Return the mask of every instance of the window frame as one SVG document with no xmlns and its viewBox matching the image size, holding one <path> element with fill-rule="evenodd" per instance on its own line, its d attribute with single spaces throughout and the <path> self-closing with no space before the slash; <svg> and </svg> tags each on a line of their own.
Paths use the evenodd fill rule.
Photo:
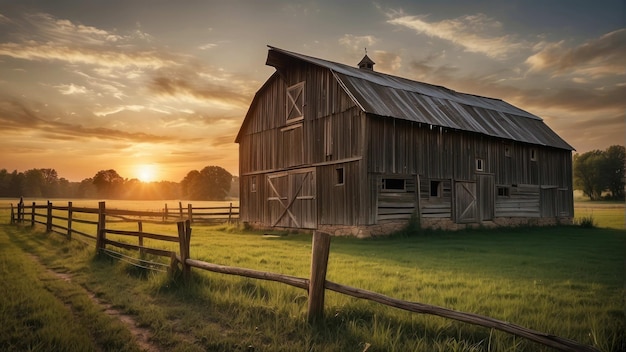
<svg viewBox="0 0 626 352">
<path fill-rule="evenodd" d="M 343 167 L 339 167 L 335 169 L 335 186 L 341 186 L 345 185 L 345 168 Z"/>
<path fill-rule="evenodd" d="M 304 109 L 305 103 L 304 99 L 305 95 L 305 81 L 302 81 L 291 86 L 287 87 L 286 94 L 286 106 L 285 104 L 286 112 L 285 118 L 287 124 L 295 123 L 304 119 Z M 291 113 L 296 108 L 300 114 L 291 118 L 290 119 Z M 295 96 L 292 92 L 297 92 Z"/>
<path fill-rule="evenodd" d="M 485 171 L 485 163 L 484 159 L 480 158 L 476 158 L 475 161 L 475 167 L 476 171 L 483 172 Z"/>
<path fill-rule="evenodd" d="M 386 177 L 388 178 L 382 178 L 381 181 L 381 192 L 406 192 L 406 179 L 402 178 L 392 178 Z M 395 187 L 391 188 L 389 188 L 389 184 L 388 180 L 392 180 L 391 184 L 395 183 L 396 182 L 402 182 L 402 188 Z"/>
<path fill-rule="evenodd" d="M 506 186 L 497 186 L 496 193 L 497 197 L 511 198 L 510 197 L 510 187 Z"/>
<path fill-rule="evenodd" d="M 441 198 L 443 194 L 443 182 L 440 180 L 430 180 L 429 187 L 429 198 Z"/>
</svg>

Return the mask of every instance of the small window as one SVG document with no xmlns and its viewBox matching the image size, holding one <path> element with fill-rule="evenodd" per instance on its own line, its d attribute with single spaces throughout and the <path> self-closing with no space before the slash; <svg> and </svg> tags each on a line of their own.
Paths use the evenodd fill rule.
<svg viewBox="0 0 626 352">
<path fill-rule="evenodd" d="M 250 182 L 250 191 L 252 192 L 256 192 L 257 190 L 257 178 L 256 176 L 252 176 Z"/>
<path fill-rule="evenodd" d="M 304 117 L 304 81 L 294 85 L 287 88 L 286 115 L 286 122 L 290 123 L 302 120 Z"/>
<path fill-rule="evenodd" d="M 344 169 L 343 167 L 341 168 L 337 168 L 336 171 L 336 185 L 344 185 L 345 180 L 344 177 Z"/>
<path fill-rule="evenodd" d="M 476 161 L 476 171 L 484 171 L 484 160 L 479 158 L 477 158 Z"/>
<path fill-rule="evenodd" d="M 405 189 L 405 180 L 403 179 L 383 179 L 382 182 L 382 188 L 383 190 L 394 191 L 404 191 Z"/>
<path fill-rule="evenodd" d="M 511 147 L 509 145 L 505 145 L 504 150 L 505 157 L 511 157 Z"/>
<path fill-rule="evenodd" d="M 530 160 L 532 161 L 536 161 L 537 159 L 537 153 L 536 149 L 531 149 L 530 154 Z"/>
<path fill-rule="evenodd" d="M 430 184 L 430 196 L 433 197 L 441 197 L 441 181 L 431 181 Z"/>
<path fill-rule="evenodd" d="M 510 197 L 510 189 L 507 187 L 498 187 L 497 190 L 497 195 L 501 197 Z"/>
</svg>

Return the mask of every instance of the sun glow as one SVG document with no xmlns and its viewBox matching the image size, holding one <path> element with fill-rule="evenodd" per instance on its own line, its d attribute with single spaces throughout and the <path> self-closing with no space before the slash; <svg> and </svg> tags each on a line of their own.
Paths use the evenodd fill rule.
<svg viewBox="0 0 626 352">
<path fill-rule="evenodd" d="M 157 174 L 157 168 L 155 165 L 151 164 L 141 164 L 136 167 L 136 174 L 138 179 L 143 182 L 150 182 L 155 181 Z"/>
</svg>

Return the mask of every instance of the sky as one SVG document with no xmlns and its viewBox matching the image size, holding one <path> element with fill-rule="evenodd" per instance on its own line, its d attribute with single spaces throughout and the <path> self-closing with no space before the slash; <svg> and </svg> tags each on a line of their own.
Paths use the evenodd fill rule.
<svg viewBox="0 0 626 352">
<path fill-rule="evenodd" d="M 318 1 L 80 0 L 0 0 L 0 169 L 22 172 L 34 168 L 54 168 L 60 177 L 76 182 L 94 176 L 98 171 L 112 169 L 129 179 L 181 181 L 187 173 L 214 164 L 238 176 L 238 145 L 233 142 L 254 95 L 275 69 L 265 65 L 269 46 L 355 66 L 366 52 L 376 63 L 376 71 L 438 85 L 461 92 L 502 99 L 539 117 L 580 153 L 626 143 L 626 0 L 392 1 Z"/>
</svg>

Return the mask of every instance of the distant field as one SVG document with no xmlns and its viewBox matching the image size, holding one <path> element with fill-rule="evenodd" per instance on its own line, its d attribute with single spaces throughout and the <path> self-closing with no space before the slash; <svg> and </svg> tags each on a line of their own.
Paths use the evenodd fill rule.
<svg viewBox="0 0 626 352">
<path fill-rule="evenodd" d="M 180 201 L 185 209 L 189 203 L 197 207 L 227 206 L 231 203 L 235 206 L 239 205 L 239 200 L 215 201 L 161 200 L 151 200 L 147 201 L 139 200 L 104 200 L 108 208 L 149 211 L 161 211 L 167 203 L 168 209 L 177 209 Z M 45 204 L 49 200 L 55 205 L 67 205 L 68 201 L 72 201 L 73 206 L 82 207 L 88 207 L 97 208 L 100 200 L 94 199 L 69 199 L 65 198 L 57 199 L 29 198 L 24 198 L 24 203 L 29 205 L 35 202 L 38 204 Z M 0 207 L 7 207 L 11 204 L 17 205 L 20 199 L 10 198 L 0 198 Z"/>
<path fill-rule="evenodd" d="M 594 202 L 588 201 L 579 194 L 575 195 L 575 218 L 580 218 L 592 215 L 598 227 L 603 227 L 619 229 L 626 229 L 626 210 L 624 202 L 604 202 L 606 201 Z M 107 207 L 120 209 L 150 211 L 159 211 L 163 210 L 166 203 L 169 211 L 175 211 L 179 206 L 179 200 L 141 201 L 115 200 L 106 200 Z M 188 201 L 182 200 L 182 205 L 186 210 L 187 204 L 191 203 L 195 207 L 208 207 L 227 206 L 232 203 L 233 206 L 239 206 L 238 200 L 216 202 L 214 201 Z M 74 206 L 97 208 L 99 200 L 74 199 L 72 201 Z M 7 207 L 12 203 L 16 205 L 20 199 L 0 198 L 0 208 Z M 45 204 L 48 199 L 42 199 L 24 198 L 25 204 L 32 204 L 32 202 L 37 202 L 37 204 Z M 66 205 L 69 199 L 50 199 L 56 205 Z"/>
</svg>

